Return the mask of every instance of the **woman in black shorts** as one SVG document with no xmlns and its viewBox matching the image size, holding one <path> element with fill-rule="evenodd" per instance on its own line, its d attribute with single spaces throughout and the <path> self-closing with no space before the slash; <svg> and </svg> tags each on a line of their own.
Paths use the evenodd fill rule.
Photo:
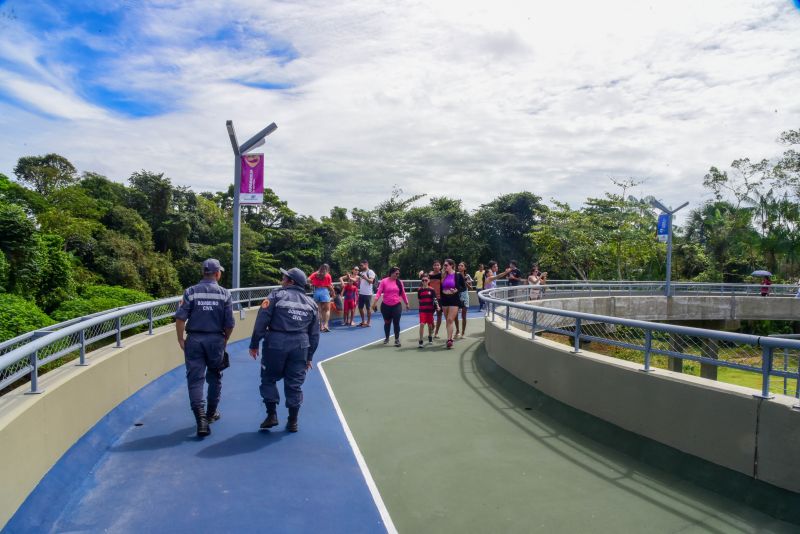
<svg viewBox="0 0 800 534">
<path fill-rule="evenodd" d="M 452 348 L 453 342 L 453 335 L 459 309 L 462 305 L 460 293 L 467 290 L 465 279 L 460 273 L 456 272 L 456 267 L 455 262 L 451 259 L 444 260 L 444 270 L 442 275 L 441 294 L 441 305 L 444 311 L 446 322 L 446 326 L 448 337 L 447 348 Z"/>
</svg>

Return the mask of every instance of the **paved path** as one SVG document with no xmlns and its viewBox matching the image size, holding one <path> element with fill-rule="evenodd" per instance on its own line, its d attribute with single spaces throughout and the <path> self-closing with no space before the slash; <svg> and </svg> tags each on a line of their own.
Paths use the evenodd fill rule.
<svg viewBox="0 0 800 534">
<path fill-rule="evenodd" d="M 298 434 L 288 434 L 283 428 L 287 411 L 281 406 L 281 426 L 270 432 L 257 432 L 265 413 L 258 391 L 259 365 L 247 355 L 247 340 L 230 345 L 231 367 L 225 371 L 221 406 L 222 419 L 212 425 L 212 435 L 202 441 L 194 436 L 194 419 L 189 409 L 183 368 L 172 371 L 126 401 L 86 435 L 52 469 L 3 530 L 10 533 L 33 532 L 320 532 L 365 533 L 387 532 L 317 368 L 310 372 L 304 388 L 305 397 Z M 337 328 L 323 336 L 314 363 L 382 338 L 382 322 L 369 328 Z M 415 315 L 404 315 L 401 322 L 406 326 L 417 320 Z"/>
<path fill-rule="evenodd" d="M 323 368 L 398 531 L 412 533 L 517 532 L 573 533 L 578 532 L 701 532 L 724 533 L 767 532 L 798 532 L 798 526 L 784 524 L 762 513 L 703 489 L 594 441 L 540 409 L 542 403 L 533 390 L 498 368 L 486 357 L 482 341 L 483 321 L 470 321 L 467 339 L 457 341 L 453 351 L 437 345 L 420 350 L 411 344 L 416 333 L 404 334 L 404 347 L 396 351 L 376 344 L 324 363 Z"/>
</svg>

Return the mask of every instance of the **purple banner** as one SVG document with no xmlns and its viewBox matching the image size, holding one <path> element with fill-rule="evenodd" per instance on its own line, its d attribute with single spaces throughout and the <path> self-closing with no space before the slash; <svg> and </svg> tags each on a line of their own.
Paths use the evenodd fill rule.
<svg viewBox="0 0 800 534">
<path fill-rule="evenodd" d="M 264 179 L 264 159 L 263 154 L 249 154 L 241 156 L 241 165 L 242 169 L 240 191 L 240 204 L 245 205 L 258 205 L 263 203 Z"/>
</svg>

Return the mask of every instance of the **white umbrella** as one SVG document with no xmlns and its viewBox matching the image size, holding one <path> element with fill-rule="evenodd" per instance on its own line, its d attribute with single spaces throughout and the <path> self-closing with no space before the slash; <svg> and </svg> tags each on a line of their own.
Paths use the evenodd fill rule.
<svg viewBox="0 0 800 534">
<path fill-rule="evenodd" d="M 766 277 L 771 277 L 772 273 L 766 270 L 756 270 L 751 273 L 751 276 Z"/>
</svg>

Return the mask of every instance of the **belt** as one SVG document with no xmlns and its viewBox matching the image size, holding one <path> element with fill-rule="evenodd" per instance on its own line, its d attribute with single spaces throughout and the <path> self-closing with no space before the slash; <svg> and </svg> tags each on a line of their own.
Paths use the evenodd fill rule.
<svg viewBox="0 0 800 534">
<path fill-rule="evenodd" d="M 218 331 L 205 331 L 191 330 L 187 330 L 187 334 L 216 334 L 224 336 L 224 332 Z"/>
</svg>

